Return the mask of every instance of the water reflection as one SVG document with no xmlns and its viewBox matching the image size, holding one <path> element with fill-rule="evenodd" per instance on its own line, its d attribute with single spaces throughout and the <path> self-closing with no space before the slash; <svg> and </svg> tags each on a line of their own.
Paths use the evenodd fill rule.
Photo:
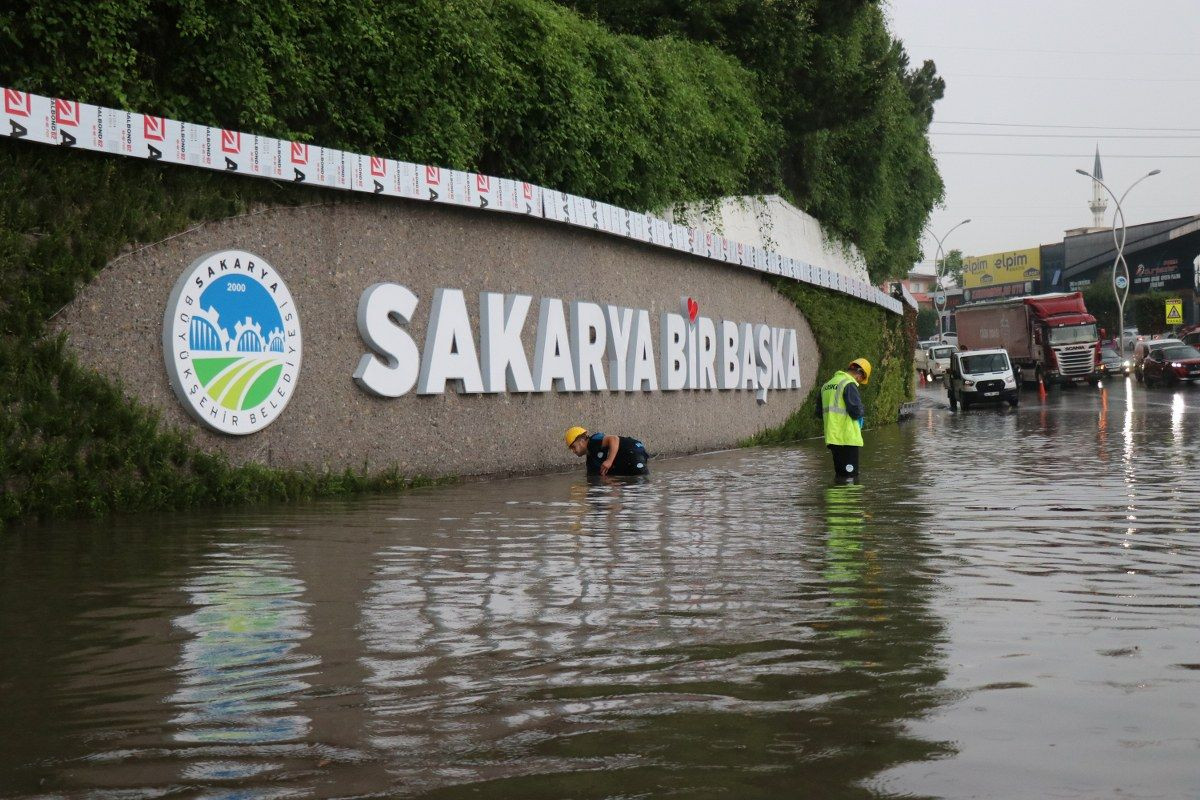
<svg viewBox="0 0 1200 800">
<path fill-rule="evenodd" d="M 242 742 L 269 743 L 299 740 L 308 733 L 309 719 L 291 712 L 296 705 L 292 695 L 309 687 L 301 676 L 319 667 L 319 660 L 296 653 L 300 641 L 308 636 L 302 583 L 288 575 L 290 568 L 286 554 L 277 545 L 229 545 L 210 555 L 183 587 L 194 610 L 175 619 L 174 624 L 191 635 L 182 647 L 179 666 L 180 686 L 168 700 L 181 709 L 171 722 L 178 727 L 173 737 L 179 742 L 200 743 Z M 210 766 L 224 777 L 236 768 L 224 763 Z M 260 764 L 249 768 L 249 775 L 263 771 Z"/>
</svg>

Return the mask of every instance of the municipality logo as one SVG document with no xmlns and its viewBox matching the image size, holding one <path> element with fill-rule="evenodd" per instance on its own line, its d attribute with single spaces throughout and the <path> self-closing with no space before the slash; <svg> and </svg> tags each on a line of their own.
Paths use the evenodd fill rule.
<svg viewBox="0 0 1200 800">
<path fill-rule="evenodd" d="M 167 304 L 163 333 L 164 359 L 174 392 L 192 415 L 210 428 L 227 434 L 242 435 L 257 432 L 273 422 L 285 408 L 295 389 L 302 356 L 302 341 L 298 314 L 288 287 L 266 260 L 245 251 L 230 250 L 211 253 L 197 259 L 179 278 Z"/>
</svg>

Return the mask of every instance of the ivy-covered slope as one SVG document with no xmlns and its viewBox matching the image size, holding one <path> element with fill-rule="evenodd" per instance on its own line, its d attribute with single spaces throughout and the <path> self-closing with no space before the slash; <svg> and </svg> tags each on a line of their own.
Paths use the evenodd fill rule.
<svg viewBox="0 0 1200 800">
<path fill-rule="evenodd" d="M 897 422 L 902 405 L 915 399 L 913 361 L 916 338 L 916 313 L 909 308 L 901 316 L 849 297 L 836 295 L 805 285 L 778 279 L 775 286 L 781 294 L 793 300 L 805 316 L 821 349 L 821 358 L 815 386 L 811 388 L 802 407 L 781 426 L 755 436 L 745 444 L 778 444 L 822 435 L 822 424 L 815 414 L 816 404 L 820 401 L 819 386 L 836 371 L 843 368 L 856 358 L 866 357 L 874 367 L 871 379 L 861 390 L 867 411 L 867 427 L 876 427 Z"/>
</svg>

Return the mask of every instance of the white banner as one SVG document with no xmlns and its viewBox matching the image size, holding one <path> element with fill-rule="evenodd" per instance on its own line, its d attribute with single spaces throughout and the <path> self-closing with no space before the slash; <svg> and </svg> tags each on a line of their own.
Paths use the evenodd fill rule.
<svg viewBox="0 0 1200 800">
<path fill-rule="evenodd" d="M 654 216 L 515 180 L 361 154 L 201 125 L 3 88 L 0 92 L 0 137 L 74 148 L 329 188 L 527 215 L 586 228 L 824 287 L 902 313 L 901 303 L 875 287 L 838 271 L 816 267 L 721 236 L 668 222 Z"/>
</svg>

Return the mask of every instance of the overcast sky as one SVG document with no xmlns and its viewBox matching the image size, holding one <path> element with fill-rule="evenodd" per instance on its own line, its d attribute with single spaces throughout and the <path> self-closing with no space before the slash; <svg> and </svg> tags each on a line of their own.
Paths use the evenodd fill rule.
<svg viewBox="0 0 1200 800">
<path fill-rule="evenodd" d="M 1064 229 L 1091 225 L 1091 181 L 1075 173 L 1076 167 L 1090 170 L 1099 144 L 1105 181 L 1120 196 L 1134 181 L 1154 168 L 1163 171 L 1135 187 L 1122 204 L 1129 225 L 1200 212 L 1200 1 L 1185 0 L 887 0 L 892 33 L 904 43 L 914 65 L 931 58 L 948 85 L 944 99 L 937 104 L 930 138 L 946 187 L 945 206 L 934 210 L 929 226 L 940 236 L 965 217 L 973 220 L 946 237 L 944 246 L 977 255 L 1061 241 Z M 936 245 L 928 234 L 923 241 L 926 259 L 931 265 Z M 1110 200 L 1105 224 L 1110 224 L 1115 206 Z"/>
</svg>

